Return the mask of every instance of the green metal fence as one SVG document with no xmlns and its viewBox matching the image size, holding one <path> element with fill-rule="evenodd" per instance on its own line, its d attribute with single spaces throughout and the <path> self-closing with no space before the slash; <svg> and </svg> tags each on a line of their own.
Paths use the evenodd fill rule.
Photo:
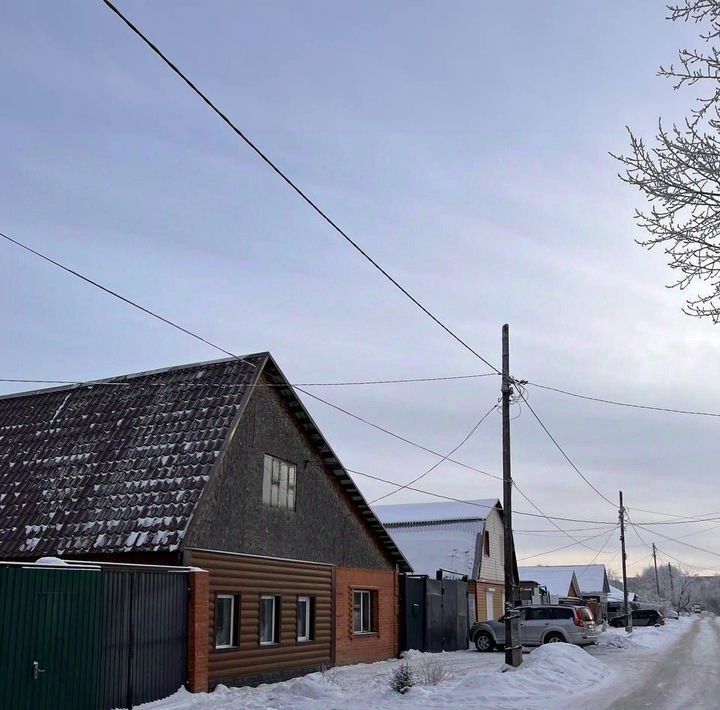
<svg viewBox="0 0 720 710">
<path fill-rule="evenodd" d="M 98 706 L 100 654 L 101 588 L 101 570 L 12 566 L 0 568 L 0 710 L 95 710 Z"/>
</svg>

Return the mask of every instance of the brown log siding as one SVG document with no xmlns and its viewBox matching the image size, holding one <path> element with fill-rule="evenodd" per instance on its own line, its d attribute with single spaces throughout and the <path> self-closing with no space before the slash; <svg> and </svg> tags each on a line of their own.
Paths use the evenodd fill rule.
<svg viewBox="0 0 720 710">
<path fill-rule="evenodd" d="M 209 570 L 209 684 L 211 688 L 219 683 L 232 684 L 250 683 L 290 676 L 333 664 L 333 568 L 329 565 L 198 550 L 189 550 L 189 564 Z M 214 649 L 214 601 L 216 593 L 240 594 L 239 642 L 237 649 Z M 259 640 L 260 618 L 260 597 L 265 594 L 281 597 L 279 644 L 261 647 Z M 311 641 L 297 642 L 297 596 L 309 596 L 314 598 L 315 610 L 314 637 Z"/>
</svg>

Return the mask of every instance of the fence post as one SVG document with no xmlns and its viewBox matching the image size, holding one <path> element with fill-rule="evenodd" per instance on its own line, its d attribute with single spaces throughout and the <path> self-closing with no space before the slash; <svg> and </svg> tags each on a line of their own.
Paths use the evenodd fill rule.
<svg viewBox="0 0 720 710">
<path fill-rule="evenodd" d="M 187 684 L 189 692 L 208 692 L 209 618 L 209 607 L 210 603 L 209 588 L 209 573 L 203 570 L 193 569 L 189 574 L 188 625 L 187 654 L 188 663 Z"/>
</svg>

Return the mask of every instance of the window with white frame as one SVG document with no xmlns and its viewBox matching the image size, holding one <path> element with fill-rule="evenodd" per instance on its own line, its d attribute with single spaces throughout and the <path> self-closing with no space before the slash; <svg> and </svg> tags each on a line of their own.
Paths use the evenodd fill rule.
<svg viewBox="0 0 720 710">
<path fill-rule="evenodd" d="M 355 634 L 370 633 L 376 630 L 374 622 L 376 600 L 377 592 L 368 590 L 353 590 L 353 630 Z"/>
<path fill-rule="evenodd" d="M 302 596 L 297 599 L 297 641 L 302 642 L 313 640 L 313 599 L 310 597 Z"/>
<path fill-rule="evenodd" d="M 222 649 L 233 648 L 237 646 L 237 616 L 239 613 L 239 599 L 238 595 L 219 593 L 215 598 L 214 618 L 215 640 L 215 649 Z"/>
<path fill-rule="evenodd" d="M 263 595 L 260 599 L 260 645 L 270 645 L 279 643 L 279 632 L 280 628 L 279 619 L 279 598 L 273 595 Z"/>
<path fill-rule="evenodd" d="M 264 458 L 263 493 L 263 503 L 271 507 L 295 510 L 296 504 L 296 468 L 294 464 L 266 454 Z"/>
</svg>

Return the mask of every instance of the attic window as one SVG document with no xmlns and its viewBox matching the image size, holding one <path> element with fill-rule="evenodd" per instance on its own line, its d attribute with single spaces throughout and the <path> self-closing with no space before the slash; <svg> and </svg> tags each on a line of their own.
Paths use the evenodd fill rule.
<svg viewBox="0 0 720 710">
<path fill-rule="evenodd" d="M 490 555 L 490 536 L 488 531 L 486 530 L 483 535 L 483 555 L 489 557 Z"/>
<path fill-rule="evenodd" d="M 264 458 L 263 493 L 263 503 L 270 507 L 296 510 L 296 465 L 266 454 Z"/>
</svg>

